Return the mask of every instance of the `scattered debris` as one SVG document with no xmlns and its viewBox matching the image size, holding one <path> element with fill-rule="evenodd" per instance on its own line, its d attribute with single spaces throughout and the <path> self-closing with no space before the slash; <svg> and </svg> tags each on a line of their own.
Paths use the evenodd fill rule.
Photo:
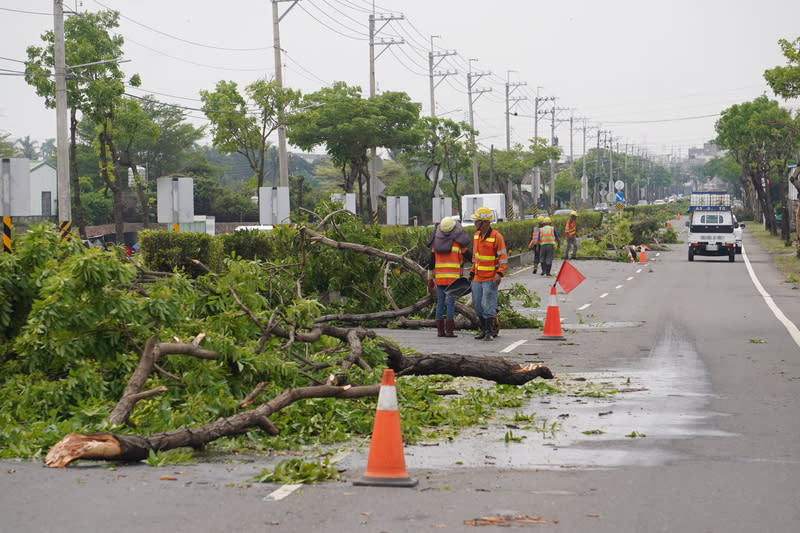
<svg viewBox="0 0 800 533">
<path fill-rule="evenodd" d="M 495 526 L 508 527 L 517 525 L 528 524 L 546 525 L 548 522 L 537 516 L 528 515 L 524 515 L 520 515 L 491 517 L 481 517 L 470 520 L 465 520 L 463 524 L 473 526 Z"/>
</svg>

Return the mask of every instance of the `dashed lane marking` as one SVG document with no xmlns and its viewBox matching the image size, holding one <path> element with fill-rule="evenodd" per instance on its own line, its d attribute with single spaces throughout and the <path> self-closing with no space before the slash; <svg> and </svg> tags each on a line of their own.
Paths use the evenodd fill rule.
<svg viewBox="0 0 800 533">
<path fill-rule="evenodd" d="M 501 353 L 509 353 L 519 346 L 526 343 L 526 339 L 522 339 L 511 344 L 502 350 L 501 349 Z"/>
<path fill-rule="evenodd" d="M 589 303 L 587 303 L 577 309 L 579 311 L 581 311 L 589 307 L 590 307 L 591 304 Z"/>
<path fill-rule="evenodd" d="M 278 501 L 288 496 L 293 492 L 302 486 L 302 484 L 286 484 L 277 489 L 263 498 L 263 501 Z"/>
</svg>

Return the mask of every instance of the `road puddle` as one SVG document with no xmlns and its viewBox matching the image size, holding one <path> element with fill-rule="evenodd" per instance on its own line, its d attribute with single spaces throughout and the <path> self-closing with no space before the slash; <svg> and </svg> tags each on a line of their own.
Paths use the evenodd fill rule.
<svg viewBox="0 0 800 533">
<path fill-rule="evenodd" d="M 524 407 L 502 413 L 502 417 L 485 426 L 466 430 L 452 442 L 405 446 L 406 461 L 409 468 L 508 467 L 519 469 L 604 468 L 627 465 L 658 465 L 680 457 L 668 447 L 668 440 L 704 436 L 728 436 L 712 428 L 710 418 L 721 414 L 706 411 L 710 396 L 710 387 L 706 370 L 691 343 L 668 324 L 655 346 L 638 365 L 602 373 L 559 376 L 566 383 L 585 379 L 587 384 L 601 385 L 590 390 L 617 390 L 616 395 L 596 397 L 562 394 L 536 398 Z M 529 418 L 533 415 L 533 421 L 514 422 L 515 411 Z"/>
</svg>

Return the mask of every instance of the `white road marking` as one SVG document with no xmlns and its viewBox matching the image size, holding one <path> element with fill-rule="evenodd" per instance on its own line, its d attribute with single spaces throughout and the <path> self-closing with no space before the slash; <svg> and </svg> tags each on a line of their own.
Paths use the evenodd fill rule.
<svg viewBox="0 0 800 533">
<path fill-rule="evenodd" d="M 589 307 L 592 304 L 588 303 L 578 308 L 578 311 L 581 311 Z"/>
<path fill-rule="evenodd" d="M 788 319 L 776 304 L 771 296 L 763 287 L 756 276 L 754 271 L 745 252 L 744 246 L 742 246 L 742 255 L 753 284 L 762 296 L 767 305 L 776 317 L 785 327 L 796 344 L 800 347 L 800 331 L 796 325 Z"/>
<path fill-rule="evenodd" d="M 634 277 L 630 277 L 626 278 L 626 281 L 630 281 L 634 279 Z M 638 272 L 640 272 L 639 270 Z"/>
<path fill-rule="evenodd" d="M 599 298 L 604 298 L 609 295 L 608 294 L 608 293 L 604 293 L 600 295 Z"/>
<path fill-rule="evenodd" d="M 293 492 L 302 486 L 302 484 L 286 484 L 277 489 L 263 498 L 263 501 L 278 501 L 288 496 Z"/>
<path fill-rule="evenodd" d="M 524 339 L 515 342 L 508 346 L 502 350 L 501 349 L 501 353 L 509 353 L 517 347 L 525 343 L 527 341 Z"/>
<path fill-rule="evenodd" d="M 614 288 L 617 289 L 619 289 L 623 287 L 623 285 L 618 285 Z"/>
</svg>

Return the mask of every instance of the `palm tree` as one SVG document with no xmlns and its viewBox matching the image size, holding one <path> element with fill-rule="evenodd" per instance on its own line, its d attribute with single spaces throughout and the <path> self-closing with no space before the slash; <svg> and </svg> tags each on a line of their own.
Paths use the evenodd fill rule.
<svg viewBox="0 0 800 533">
<path fill-rule="evenodd" d="M 22 152 L 22 156 L 31 160 L 37 160 L 39 153 L 37 147 L 39 141 L 31 140 L 29 135 L 24 138 L 19 138 L 15 141 L 20 147 Z"/>
</svg>

